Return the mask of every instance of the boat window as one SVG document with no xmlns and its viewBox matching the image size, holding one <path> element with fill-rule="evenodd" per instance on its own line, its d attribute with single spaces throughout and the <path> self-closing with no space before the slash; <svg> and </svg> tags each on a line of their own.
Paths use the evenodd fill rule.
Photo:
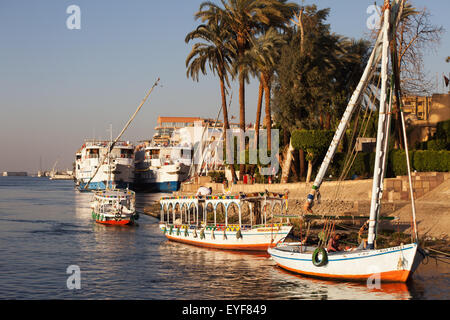
<svg viewBox="0 0 450 320">
<path fill-rule="evenodd" d="M 150 153 L 149 155 L 151 159 L 159 159 L 160 151 L 159 149 L 153 149 L 149 151 L 151 152 Z"/>
<path fill-rule="evenodd" d="M 190 224 L 196 224 L 197 220 L 196 222 L 196 216 L 195 211 L 196 207 L 194 203 L 192 203 L 189 208 L 189 218 Z"/>
<path fill-rule="evenodd" d="M 280 203 L 278 201 L 273 207 L 273 209 L 270 215 L 267 215 L 267 223 L 275 223 L 275 222 L 280 220 L 282 218 L 276 218 L 273 216 L 277 215 L 281 215 L 282 211 L 282 208 Z"/>
<path fill-rule="evenodd" d="M 214 209 L 212 204 L 210 203 L 209 202 L 206 208 L 207 220 L 207 224 L 213 224 L 214 222 Z"/>
<path fill-rule="evenodd" d="M 261 201 L 258 201 L 255 205 L 253 211 L 253 215 L 252 219 L 253 225 L 258 225 L 263 224 L 263 216 L 262 211 L 261 209 L 262 205 Z"/>
<path fill-rule="evenodd" d="M 167 222 L 168 220 L 168 215 L 167 217 L 168 212 L 167 208 L 167 204 L 164 204 L 161 209 L 161 213 L 160 213 L 161 215 L 160 220 L 163 222 Z"/>
<path fill-rule="evenodd" d="M 225 225 L 226 223 L 225 206 L 221 203 L 219 203 L 216 208 L 216 222 L 217 224 L 221 224 Z"/>
<path fill-rule="evenodd" d="M 175 219 L 174 224 L 182 224 L 181 212 L 180 208 L 180 204 L 178 203 L 177 202 L 174 209 L 174 213 Z"/>
<path fill-rule="evenodd" d="M 169 224 L 173 224 L 174 219 L 173 218 L 173 208 L 172 204 L 169 204 L 168 211 L 168 222 Z"/>
<path fill-rule="evenodd" d="M 99 156 L 99 149 L 88 149 L 87 152 L 87 158 L 98 158 Z"/>
<path fill-rule="evenodd" d="M 188 207 L 186 203 L 184 203 L 181 208 L 182 219 L 182 223 L 185 224 L 185 223 L 189 223 L 188 211 Z"/>
<path fill-rule="evenodd" d="M 262 222 L 260 223 L 264 224 L 268 223 L 268 218 L 269 220 L 272 215 L 272 212 L 270 203 L 265 203 L 267 204 L 263 207 L 262 218 Z"/>
<path fill-rule="evenodd" d="M 203 204 L 199 204 L 198 207 L 197 220 L 198 218 L 198 224 L 204 223 L 205 219 L 204 212 L 204 206 Z"/>
<path fill-rule="evenodd" d="M 241 222 L 244 226 L 244 224 L 249 225 L 251 224 L 251 217 L 250 206 L 248 202 L 244 202 L 241 206 Z"/>
<path fill-rule="evenodd" d="M 188 160 L 193 158 L 193 150 L 191 149 L 184 149 L 183 148 L 182 153 L 180 157 L 182 159 L 186 159 Z"/>
<path fill-rule="evenodd" d="M 131 149 L 121 149 L 121 157 L 124 158 L 132 158 L 133 156 L 133 150 Z"/>
<path fill-rule="evenodd" d="M 227 223 L 230 224 L 239 224 L 239 209 L 237 205 L 238 204 L 232 203 L 228 206 L 227 215 Z"/>
</svg>

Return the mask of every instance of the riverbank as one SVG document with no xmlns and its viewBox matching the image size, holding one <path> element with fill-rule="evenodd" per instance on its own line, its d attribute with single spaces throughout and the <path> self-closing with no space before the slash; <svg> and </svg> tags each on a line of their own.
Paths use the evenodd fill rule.
<svg viewBox="0 0 450 320">
<path fill-rule="evenodd" d="M 450 226 L 450 177 L 446 173 L 444 181 L 432 190 L 415 200 L 417 226 L 420 238 L 426 245 L 443 252 L 450 253 L 450 240 L 449 236 Z M 370 209 L 370 198 L 372 187 L 372 179 L 339 182 L 331 181 L 325 181 L 321 187 L 321 202 L 316 201 L 313 210 L 314 215 L 351 216 L 358 217 L 363 216 L 368 217 Z M 383 202 L 380 216 L 395 217 L 393 221 L 382 221 L 379 228 L 384 232 L 379 236 L 388 242 L 408 240 L 410 238 L 412 217 L 411 212 L 411 202 L 407 200 L 395 200 L 391 198 Z M 311 190 L 312 184 L 301 183 L 275 184 L 237 184 L 232 186 L 232 193 L 246 192 L 244 193 L 269 191 L 283 193 L 288 192 L 289 197 L 288 206 L 288 213 L 300 216 L 307 193 Z M 207 182 L 202 184 L 185 183 L 179 192 L 174 193 L 174 195 L 193 195 L 201 185 L 211 187 L 214 193 L 223 193 L 223 184 Z M 364 221 L 356 218 L 356 221 L 349 221 L 337 223 L 338 227 L 344 234 L 348 235 L 349 241 L 356 242 L 357 231 Z M 159 204 L 157 203 L 145 208 L 145 213 L 159 218 Z M 301 230 L 300 223 L 293 230 L 294 236 L 305 235 L 305 230 Z M 316 235 L 317 231 L 311 231 L 311 237 Z M 321 220 L 315 223 L 320 229 Z"/>
</svg>

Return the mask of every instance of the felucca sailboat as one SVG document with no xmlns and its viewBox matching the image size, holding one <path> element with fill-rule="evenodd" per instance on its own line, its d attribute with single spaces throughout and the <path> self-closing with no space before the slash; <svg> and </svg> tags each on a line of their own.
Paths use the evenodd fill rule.
<svg viewBox="0 0 450 320">
<path fill-rule="evenodd" d="M 399 282 L 405 282 L 416 269 L 424 257 L 423 251 L 419 248 L 415 216 L 415 210 L 410 177 L 410 184 L 414 224 L 413 229 L 414 238 L 411 243 L 398 246 L 380 249 L 376 248 L 376 237 L 383 190 L 383 179 L 385 174 L 393 95 L 391 82 L 390 99 L 387 98 L 388 86 L 389 43 L 395 33 L 403 8 L 404 0 L 393 0 L 391 5 L 390 0 L 385 0 L 383 11 L 382 26 L 378 34 L 376 42 L 361 79 L 349 102 L 309 194 L 304 208 L 309 213 L 329 165 L 344 134 L 356 105 L 361 102 L 362 97 L 381 59 L 381 90 L 379 100 L 379 114 L 373 182 L 369 223 L 367 246 L 346 251 L 329 252 L 323 247 L 305 246 L 301 243 L 282 243 L 268 251 L 272 258 L 280 267 L 300 274 L 324 278 L 351 280 L 364 280 L 376 278 L 382 281 Z M 401 113 L 403 125 L 403 137 L 405 141 L 407 166 L 409 177 L 410 171 L 403 113 Z M 392 50 L 393 56 L 396 50 Z"/>
</svg>

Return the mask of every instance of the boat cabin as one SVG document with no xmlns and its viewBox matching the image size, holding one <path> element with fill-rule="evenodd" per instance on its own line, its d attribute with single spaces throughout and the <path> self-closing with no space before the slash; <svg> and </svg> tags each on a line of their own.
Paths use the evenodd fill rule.
<svg viewBox="0 0 450 320">
<path fill-rule="evenodd" d="M 273 224 L 285 225 L 289 224 L 289 218 L 282 215 L 287 215 L 288 203 L 287 194 L 283 194 L 264 192 L 259 193 L 254 193 L 234 195 L 185 196 L 168 197 L 164 197 L 160 199 L 161 211 L 161 223 L 174 226 L 185 225 L 199 227 L 213 226 L 226 228 L 232 226 L 238 227 L 243 230 L 268 226 L 273 226 Z"/>
</svg>

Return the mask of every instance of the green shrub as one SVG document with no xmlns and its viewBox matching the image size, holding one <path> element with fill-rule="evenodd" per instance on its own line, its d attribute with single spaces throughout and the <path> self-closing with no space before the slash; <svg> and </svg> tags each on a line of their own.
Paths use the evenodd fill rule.
<svg viewBox="0 0 450 320">
<path fill-rule="evenodd" d="M 305 150 L 310 149 L 314 151 L 324 150 L 326 151 L 328 148 L 334 135 L 334 130 L 296 130 L 292 132 L 292 146 L 297 150 L 301 149 Z"/>
<path fill-rule="evenodd" d="M 208 176 L 210 176 L 213 182 L 220 183 L 222 183 L 225 179 L 225 172 L 223 171 L 209 171 L 208 174 Z"/>
<path fill-rule="evenodd" d="M 431 140 L 427 141 L 427 150 L 431 150 L 435 151 L 446 150 L 447 148 L 447 140 L 443 139 L 434 139 L 436 140 Z"/>
<path fill-rule="evenodd" d="M 427 150 L 417 150 L 415 151 L 410 151 L 410 158 L 411 170 L 415 170 L 421 172 L 431 172 L 435 171 L 440 172 L 446 172 L 450 171 L 450 151 L 443 150 L 439 151 Z M 407 175 L 407 170 L 405 154 L 405 150 L 393 150 L 390 154 L 391 158 L 390 164 L 393 172 L 396 176 L 403 175 Z"/>
<path fill-rule="evenodd" d="M 406 155 L 404 150 L 392 150 L 388 156 L 388 163 L 390 164 L 390 168 L 395 176 L 407 175 L 407 168 Z M 413 151 L 410 151 L 409 154 L 410 164 L 412 163 L 413 155 Z"/>
<path fill-rule="evenodd" d="M 352 166 L 347 173 L 346 178 L 350 178 L 354 175 L 365 177 L 373 175 L 373 171 L 374 163 L 375 153 L 358 153 L 354 161 Z M 347 155 L 346 153 L 336 153 L 331 164 L 328 172 L 335 178 L 339 177 L 342 173 L 346 159 Z"/>
<path fill-rule="evenodd" d="M 449 165 L 450 157 L 450 151 L 436 151 L 428 150 L 426 151 L 416 151 L 414 154 L 413 165 L 414 169 L 420 172 L 428 172 L 433 171 L 444 172 L 448 172 L 450 169 Z"/>
<path fill-rule="evenodd" d="M 447 141 L 445 142 L 449 142 L 450 140 L 450 120 L 445 121 L 439 122 L 438 121 L 436 128 L 436 132 L 435 136 L 437 139 L 441 139 Z"/>
</svg>

